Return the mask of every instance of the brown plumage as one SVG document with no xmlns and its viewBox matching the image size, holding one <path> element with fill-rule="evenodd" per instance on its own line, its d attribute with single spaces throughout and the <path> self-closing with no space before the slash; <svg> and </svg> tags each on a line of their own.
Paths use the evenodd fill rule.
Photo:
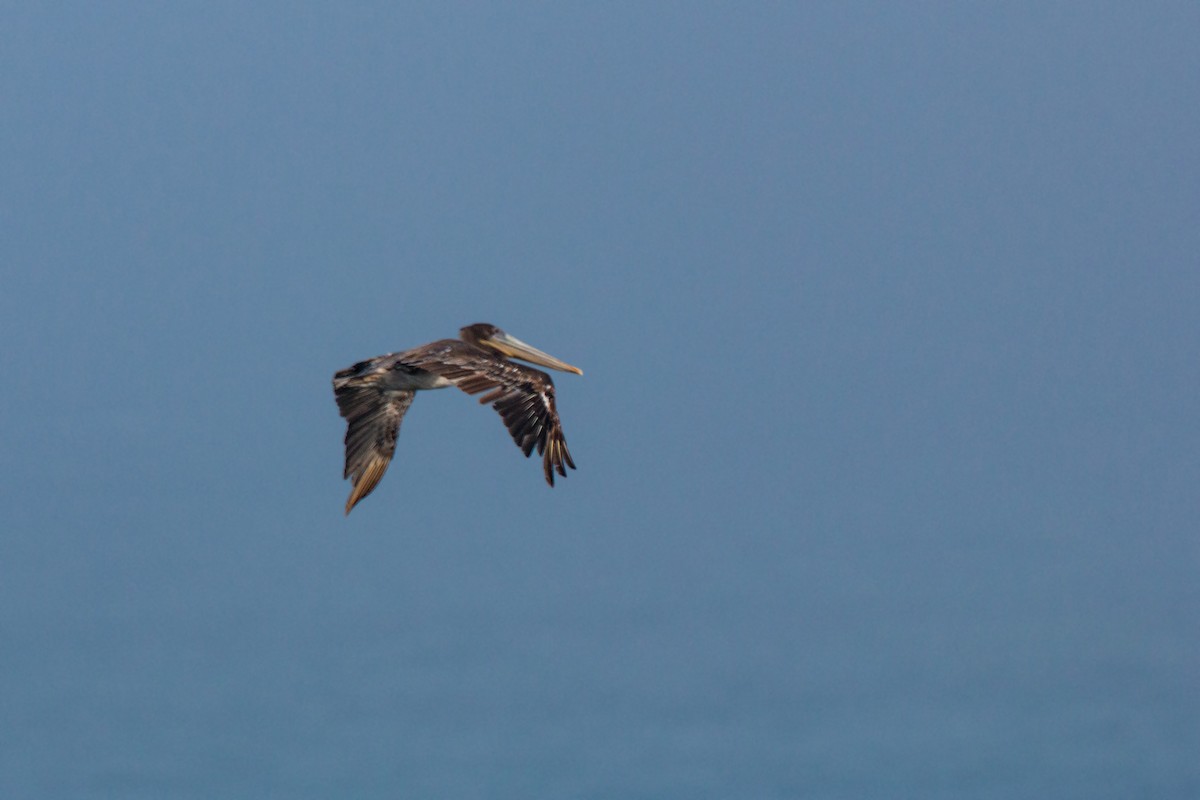
<svg viewBox="0 0 1200 800">
<path fill-rule="evenodd" d="M 358 363 L 334 374 L 333 385 L 340 413 L 347 420 L 345 476 L 354 484 L 346 505 L 346 514 L 375 488 L 393 456 L 400 423 L 418 391 L 456 386 L 471 395 L 487 392 L 479 401 L 496 408 L 517 445 L 528 458 L 535 448 L 542 457 L 546 482 L 553 487 L 555 471 L 565 478 L 567 467 L 575 469 L 558 417 L 553 381 L 545 372 L 508 360 L 509 355 L 556 369 L 583 374 L 579 370 L 518 340 L 492 325 L 483 323 L 461 329 L 462 340 L 441 340 L 402 352 L 384 355 Z"/>
</svg>

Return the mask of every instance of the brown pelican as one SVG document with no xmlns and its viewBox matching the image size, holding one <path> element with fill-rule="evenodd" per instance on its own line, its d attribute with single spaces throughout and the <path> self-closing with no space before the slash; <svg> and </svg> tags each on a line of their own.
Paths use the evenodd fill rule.
<svg viewBox="0 0 1200 800">
<path fill-rule="evenodd" d="M 390 463 L 403 416 L 413 401 L 416 391 L 456 386 L 471 395 L 491 389 L 479 402 L 492 404 L 527 458 L 535 447 L 543 459 L 545 479 L 553 487 L 555 471 L 565 478 L 566 466 L 576 469 L 567 447 L 556 408 L 553 382 L 547 373 L 507 360 L 517 358 L 550 368 L 582 375 L 582 371 L 523 342 L 488 323 L 478 323 L 460 329 L 460 340 L 444 339 L 398 353 L 391 353 L 362 361 L 336 373 L 332 383 L 341 416 L 347 420 L 344 478 L 352 479 L 353 486 L 345 507 L 346 514 L 375 488 Z"/>
</svg>

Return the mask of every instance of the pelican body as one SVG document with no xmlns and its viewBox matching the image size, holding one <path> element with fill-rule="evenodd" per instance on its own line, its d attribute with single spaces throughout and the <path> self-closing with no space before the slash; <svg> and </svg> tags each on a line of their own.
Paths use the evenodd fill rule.
<svg viewBox="0 0 1200 800">
<path fill-rule="evenodd" d="M 361 361 L 334 374 L 333 388 L 341 416 L 347 420 L 344 478 L 352 479 L 352 488 L 344 510 L 346 514 L 378 485 L 392 459 L 401 421 L 418 391 L 456 387 L 472 395 L 488 390 L 479 403 L 491 403 L 527 458 L 535 448 L 542 457 L 546 482 L 553 487 L 555 471 L 565 478 L 567 468 L 576 469 L 564 438 L 556 407 L 553 382 L 547 373 L 508 359 L 517 358 L 552 369 L 582 375 L 582 371 L 523 342 L 489 323 L 478 323 L 460 329 L 460 340 L 444 339 L 398 353 L 392 353 Z"/>
</svg>

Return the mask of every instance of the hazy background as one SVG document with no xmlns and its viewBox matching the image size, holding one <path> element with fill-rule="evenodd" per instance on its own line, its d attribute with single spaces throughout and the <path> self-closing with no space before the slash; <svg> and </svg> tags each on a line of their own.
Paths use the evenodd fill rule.
<svg viewBox="0 0 1200 800">
<path fill-rule="evenodd" d="M 1193 798 L 1200 794 L 1200 424 L 1200 7 L 1193 3 L 428 3 L 131 3 L 0 3 L 0 792 L 5 798 L 422 797 L 487 798 Z M 332 372 L 366 357 L 442 338 L 488 320 L 586 370 L 558 378 L 559 409 L 579 470 L 550 491 L 490 410 L 455 390 L 417 397 L 387 479 L 347 520 Z"/>
</svg>

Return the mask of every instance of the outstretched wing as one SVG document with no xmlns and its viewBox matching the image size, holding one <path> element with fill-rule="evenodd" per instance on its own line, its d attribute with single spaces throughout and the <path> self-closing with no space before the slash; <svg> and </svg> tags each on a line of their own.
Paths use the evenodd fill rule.
<svg viewBox="0 0 1200 800">
<path fill-rule="evenodd" d="M 459 388 L 472 395 L 491 389 L 479 402 L 490 403 L 499 413 L 517 445 L 528 458 L 535 448 L 542 457 L 545 477 L 550 486 L 554 486 L 554 472 L 566 477 L 566 467 L 576 468 L 567 447 L 556 408 L 553 382 L 548 374 L 534 368 L 505 360 L 488 351 L 465 342 L 454 340 L 442 340 L 399 354 L 397 360 L 401 363 L 419 368 L 447 379 Z"/>
<path fill-rule="evenodd" d="M 384 474 L 392 458 L 402 418 L 414 399 L 415 391 L 391 386 L 395 362 L 394 357 L 389 355 L 358 363 L 334 374 L 333 385 L 340 413 L 348 422 L 345 438 L 345 461 L 344 478 L 352 478 L 352 489 L 346 504 L 346 514 L 375 488 Z"/>
</svg>

